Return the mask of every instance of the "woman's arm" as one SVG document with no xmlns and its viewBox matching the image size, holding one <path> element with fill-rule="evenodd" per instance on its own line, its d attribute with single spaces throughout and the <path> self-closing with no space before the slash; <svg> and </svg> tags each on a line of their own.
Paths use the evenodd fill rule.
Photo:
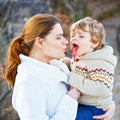
<svg viewBox="0 0 120 120">
<path fill-rule="evenodd" d="M 17 111 L 21 120 L 75 120 L 76 115 L 77 111 L 78 103 L 76 99 L 78 99 L 79 95 L 79 92 L 75 89 L 70 90 L 68 93 L 68 94 L 63 95 L 63 96 L 59 101 L 54 112 L 52 116 L 49 116 L 47 113 L 47 106 L 46 102 L 47 96 L 45 94 L 43 89 L 39 90 L 39 91 L 31 85 L 22 85 L 21 83 L 20 87 L 16 93 L 16 97 L 14 97 L 13 103 L 14 101 L 15 108 Z M 55 97 L 54 95 L 53 97 Z"/>
</svg>

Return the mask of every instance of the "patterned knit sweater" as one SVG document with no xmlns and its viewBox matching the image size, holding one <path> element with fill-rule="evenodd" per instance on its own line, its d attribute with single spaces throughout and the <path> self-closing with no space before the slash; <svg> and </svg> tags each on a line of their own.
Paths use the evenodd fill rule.
<svg viewBox="0 0 120 120">
<path fill-rule="evenodd" d="M 117 58 L 113 55 L 113 51 L 112 47 L 108 46 L 106 46 L 101 49 L 78 58 L 79 59 L 77 62 L 73 62 L 71 65 L 71 70 L 72 70 L 69 82 L 71 86 L 73 86 L 80 90 L 83 94 L 80 98 L 79 101 L 79 103 L 88 105 L 92 105 L 97 107 L 99 108 L 103 108 L 110 104 L 112 101 L 112 91 L 114 79 L 114 70 L 116 66 L 117 62 Z"/>
</svg>

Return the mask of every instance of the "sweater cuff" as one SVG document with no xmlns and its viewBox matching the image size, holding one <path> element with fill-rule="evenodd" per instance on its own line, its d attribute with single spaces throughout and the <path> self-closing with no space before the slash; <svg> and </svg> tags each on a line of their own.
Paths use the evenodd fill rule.
<svg viewBox="0 0 120 120">
<path fill-rule="evenodd" d="M 77 112 L 78 104 L 77 100 L 73 99 L 73 98 L 66 94 L 67 95 L 64 95 L 62 99 L 58 105 L 56 111 L 57 113 L 57 111 L 61 111 L 62 113 L 67 114 L 72 118 L 72 116 L 74 120 L 75 119 Z M 72 119 L 71 118 L 71 120 L 72 120 Z"/>
</svg>

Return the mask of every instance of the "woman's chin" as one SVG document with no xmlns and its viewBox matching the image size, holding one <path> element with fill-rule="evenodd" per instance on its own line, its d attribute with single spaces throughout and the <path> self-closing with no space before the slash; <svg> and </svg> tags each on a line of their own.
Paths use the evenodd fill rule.
<svg viewBox="0 0 120 120">
<path fill-rule="evenodd" d="M 61 58 L 65 57 L 67 55 L 64 54 L 60 56 L 62 57 Z"/>
<path fill-rule="evenodd" d="M 65 57 L 67 55 L 63 54 L 62 55 L 58 54 L 60 55 L 55 59 L 60 59 Z"/>
</svg>

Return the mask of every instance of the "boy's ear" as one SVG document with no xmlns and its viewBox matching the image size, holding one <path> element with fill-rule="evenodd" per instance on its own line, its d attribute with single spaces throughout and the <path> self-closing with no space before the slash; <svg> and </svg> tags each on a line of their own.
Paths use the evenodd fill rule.
<svg viewBox="0 0 120 120">
<path fill-rule="evenodd" d="M 36 37 L 35 40 L 35 44 L 40 47 L 44 47 L 42 46 L 43 40 L 43 39 L 39 37 Z"/>
<path fill-rule="evenodd" d="M 90 46 L 94 49 L 98 47 L 97 46 L 99 45 L 99 42 L 92 42 L 94 43 Z"/>
</svg>

